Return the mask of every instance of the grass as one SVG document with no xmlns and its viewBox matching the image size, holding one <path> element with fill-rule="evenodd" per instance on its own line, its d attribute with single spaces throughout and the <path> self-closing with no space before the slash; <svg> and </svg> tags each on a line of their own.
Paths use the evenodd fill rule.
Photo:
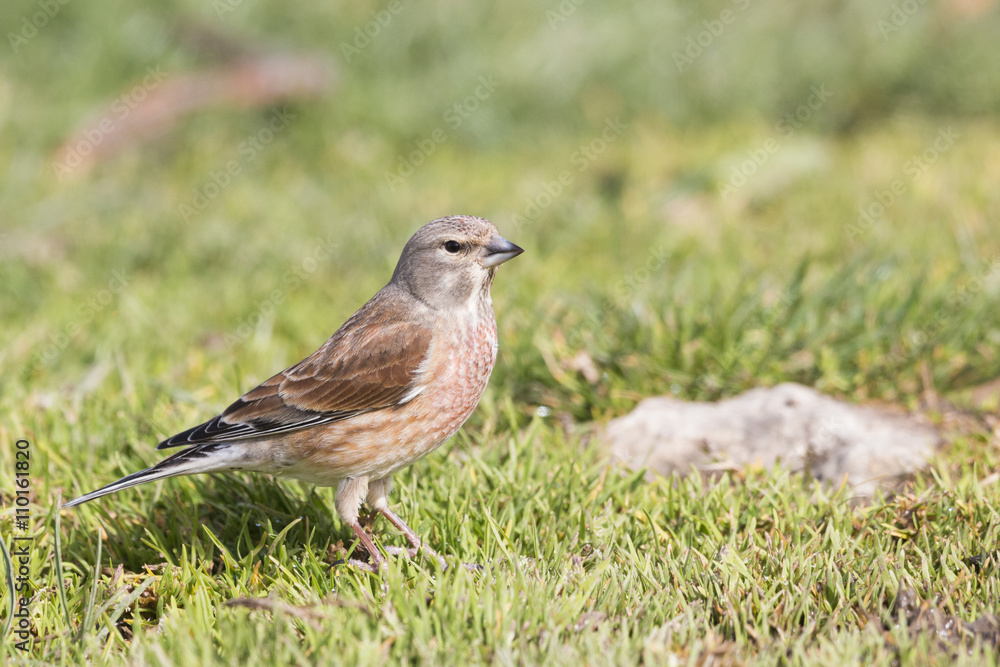
<svg viewBox="0 0 1000 667">
<path fill-rule="evenodd" d="M 997 581 L 993 558 L 1000 530 L 996 407 L 972 405 L 969 390 L 1000 375 L 1000 239 L 995 233 L 1000 127 L 995 118 L 994 15 L 964 20 L 933 4 L 884 41 L 873 8 L 852 2 L 836 11 L 816 2 L 803 33 L 789 38 L 786 13 L 775 3 L 756 4 L 684 73 L 673 71 L 668 49 L 729 5 L 632 8 L 586 3 L 552 29 L 541 5 L 409 7 L 350 64 L 338 50 L 380 5 L 282 8 L 248 0 L 220 18 L 211 5 L 176 2 L 149 8 L 123 2 L 69 4 L 0 68 L 0 216 L 0 529 L 4 537 L 34 537 L 29 565 L 31 645 L 24 653 L 9 633 L 0 644 L 0 660 L 26 664 L 467 663 L 636 664 L 989 664 L 997 658 L 917 630 L 896 602 L 902 592 L 966 623 L 996 611 Z M 456 438 L 397 477 L 395 509 L 438 550 L 485 566 L 481 573 L 395 559 L 383 578 L 328 564 L 354 546 L 351 532 L 334 517 L 331 490 L 249 476 L 180 478 L 118 494 L 56 517 L 57 502 L 152 464 L 157 440 L 214 415 L 243 391 L 312 351 L 388 279 L 404 240 L 423 222 L 454 211 L 485 215 L 528 252 L 502 269 L 493 288 L 502 349 L 482 405 Z M 825 488 L 778 469 L 660 480 L 608 464 L 593 431 L 650 394 L 708 401 L 791 379 L 848 400 L 897 404 L 940 425 L 948 442 L 931 466 L 900 491 L 859 504 L 848 489 Z M 214 109 L 190 116 L 163 140 L 134 148 L 86 174 L 60 182 L 50 164 L 58 142 L 96 106 L 130 88 L 156 63 L 174 78 L 215 61 L 183 40 L 189 23 L 204 23 L 257 47 L 326 51 L 340 68 L 338 87 L 324 99 L 289 102 L 293 120 L 205 207 L 189 220 L 179 212 L 275 111 Z M 491 72 L 502 85 L 394 189 L 384 175 L 445 121 L 443 114 Z M 26 532 L 15 527 L 15 445 L 30 440 L 30 520 Z M 778 123 L 824 83 L 834 96 L 789 135 Z M 778 147 L 727 197 L 723 186 L 771 139 Z M 626 127 L 591 158 L 579 158 L 615 117 Z M 860 215 L 898 182 L 892 203 L 869 223 Z M 581 352 L 600 370 L 595 383 L 575 369 Z M 0 9 L 15 28 L 34 4 Z M 3 574 L 0 629 L 9 621 L 10 589 Z M 929 159 L 935 140 L 950 127 L 957 139 Z M 377 535 L 387 545 L 405 542 L 380 520 Z M 567 169 L 572 177 L 556 197 L 543 197 Z M 649 63 L 666 48 L 668 67 Z"/>
</svg>

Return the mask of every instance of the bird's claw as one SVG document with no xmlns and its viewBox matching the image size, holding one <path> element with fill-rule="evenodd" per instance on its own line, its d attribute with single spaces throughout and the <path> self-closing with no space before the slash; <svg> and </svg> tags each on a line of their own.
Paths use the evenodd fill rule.
<svg viewBox="0 0 1000 667">
<path fill-rule="evenodd" d="M 380 559 L 376 564 L 353 558 L 335 560 L 330 567 L 341 565 L 348 565 L 377 575 L 385 561 Z M 385 546 L 384 549 L 387 554 L 394 556 L 400 556 L 415 559 L 420 551 L 416 548 L 408 548 L 393 546 Z M 477 563 L 461 562 L 461 567 L 471 572 L 482 572 L 485 568 Z M 436 559 L 444 572 L 449 567 L 445 558 L 435 552 L 429 553 Z"/>
<path fill-rule="evenodd" d="M 386 553 L 396 556 L 404 556 L 414 560 L 420 551 L 422 551 L 436 560 L 443 570 L 448 570 L 448 565 L 445 559 L 435 551 L 429 547 L 425 546 L 408 548 L 392 546 L 384 546 Z"/>
<path fill-rule="evenodd" d="M 428 547 L 424 546 L 419 549 L 415 547 L 406 548 L 395 546 L 384 546 L 385 553 L 395 556 L 402 556 L 413 559 L 417 557 L 418 553 L 422 550 L 437 561 L 443 570 L 447 570 L 449 566 L 445 558 L 433 550 Z M 467 570 L 471 572 L 482 572 L 484 567 L 476 563 L 467 563 L 463 562 L 459 564 Z"/>
<path fill-rule="evenodd" d="M 380 569 L 385 560 L 380 560 L 372 563 L 353 558 L 346 559 L 338 559 L 331 564 L 329 569 L 339 565 L 345 565 L 369 572 L 376 575 L 380 573 Z"/>
</svg>

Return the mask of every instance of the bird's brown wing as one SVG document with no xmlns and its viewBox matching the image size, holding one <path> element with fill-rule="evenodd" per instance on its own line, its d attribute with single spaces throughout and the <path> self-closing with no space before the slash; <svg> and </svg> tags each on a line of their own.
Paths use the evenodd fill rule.
<svg viewBox="0 0 1000 667">
<path fill-rule="evenodd" d="M 212 420 L 164 440 L 156 449 L 205 443 L 265 438 L 317 425 L 342 420 L 362 413 L 386 408 L 406 402 L 418 388 L 419 368 L 428 354 L 432 336 L 429 329 L 409 322 L 383 323 L 377 314 L 363 310 L 353 317 L 317 351 L 299 363 L 277 374 L 243 396 Z"/>
</svg>

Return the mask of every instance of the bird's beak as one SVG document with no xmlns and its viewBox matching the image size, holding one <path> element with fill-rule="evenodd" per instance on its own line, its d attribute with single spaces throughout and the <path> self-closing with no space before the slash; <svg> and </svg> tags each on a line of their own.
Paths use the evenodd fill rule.
<svg viewBox="0 0 1000 667">
<path fill-rule="evenodd" d="M 524 250 L 515 244 L 498 235 L 494 234 L 485 247 L 486 254 L 482 261 L 483 268 L 491 268 L 499 265 L 521 254 Z"/>
</svg>

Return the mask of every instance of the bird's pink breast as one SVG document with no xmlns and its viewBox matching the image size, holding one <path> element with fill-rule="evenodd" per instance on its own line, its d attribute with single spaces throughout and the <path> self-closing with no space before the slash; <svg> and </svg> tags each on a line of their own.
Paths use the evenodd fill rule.
<svg viewBox="0 0 1000 667">
<path fill-rule="evenodd" d="M 346 477 L 368 476 L 372 479 L 379 479 L 406 467 L 432 451 L 460 428 L 476 407 L 485 389 L 496 360 L 497 344 L 496 325 L 491 306 L 482 316 L 452 322 L 440 329 L 435 336 L 425 372 L 417 381 L 425 387 L 414 399 L 400 406 L 367 413 L 339 422 L 289 435 L 285 441 L 291 464 L 274 472 L 319 484 L 331 485 Z"/>
<path fill-rule="evenodd" d="M 473 325 L 458 331 L 443 351 L 443 359 L 435 360 L 435 381 L 421 396 L 433 436 L 441 441 L 454 434 L 470 415 L 478 404 L 487 384 L 496 360 L 497 344 L 497 334 L 495 321 L 490 312 L 490 317 L 479 318 Z"/>
</svg>

